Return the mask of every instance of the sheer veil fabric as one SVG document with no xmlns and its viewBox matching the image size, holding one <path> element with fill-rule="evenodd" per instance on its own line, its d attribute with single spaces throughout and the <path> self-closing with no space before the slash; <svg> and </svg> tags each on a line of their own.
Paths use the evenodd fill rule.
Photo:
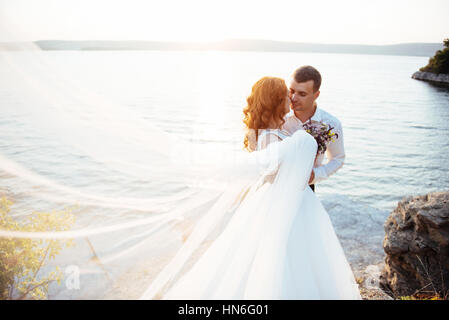
<svg viewBox="0 0 449 320">
<path fill-rule="evenodd" d="M 0 152 L 0 170 L 3 177 L 10 178 L 10 194 L 19 191 L 28 196 L 22 201 L 15 201 L 19 208 L 19 216 L 31 215 L 32 210 L 56 209 L 77 207 L 74 213 L 76 222 L 69 231 L 24 232 L 0 229 L 0 237 L 30 238 L 37 240 L 75 240 L 75 247 L 63 250 L 47 268 L 58 266 L 63 270 L 74 265 L 79 269 L 81 287 L 77 290 L 70 290 L 63 286 L 53 286 L 50 297 L 71 299 L 138 298 L 155 276 L 170 260 L 183 244 L 193 227 L 203 215 L 214 212 L 215 226 L 226 218 L 225 214 L 238 204 L 242 194 L 257 179 L 266 157 L 241 151 L 232 153 L 186 140 L 162 130 L 149 120 L 144 120 L 127 107 L 80 87 L 55 67 L 50 56 L 31 43 L 17 42 L 0 49 L 0 61 L 2 68 L 0 79 L 3 95 L 10 98 L 9 104 L 5 103 L 1 121 L 18 124 L 15 132 L 1 131 L 5 141 L 22 144 L 28 155 L 26 159 L 15 156 L 20 152 Z M 149 184 L 153 191 L 147 196 L 122 196 L 116 192 L 108 194 L 108 190 L 115 190 L 126 181 L 134 181 L 137 179 Z M 47 166 L 51 163 L 57 164 L 59 159 L 70 159 L 67 163 L 68 169 L 55 164 L 48 170 L 41 170 L 28 158 Z M 77 171 L 78 167 L 95 167 L 96 173 Z M 138 289 L 130 280 L 132 276 L 142 288 Z M 209 229 L 206 234 L 213 238 L 214 229 Z M 74 180 L 83 181 L 77 185 Z"/>
<path fill-rule="evenodd" d="M 76 291 L 64 285 L 51 286 L 48 298 L 63 299 L 265 299 L 359 299 L 357 286 L 326 212 L 307 184 L 316 151 L 316 143 L 309 135 L 299 132 L 263 150 L 250 153 L 240 150 L 233 152 L 185 140 L 161 130 L 149 119 L 143 119 L 129 108 L 85 89 L 56 68 L 49 55 L 17 33 L 20 28 L 1 18 L 0 27 L 14 41 L 0 47 L 0 85 L 4 99 L 10 99 L 2 108 L 2 121 L 16 124 L 14 131 L 2 130 L 2 136 L 10 142 L 23 144 L 19 152 L 0 150 L 0 173 L 10 184 L 11 191 L 27 197 L 17 197 L 18 218 L 33 214 L 31 210 L 58 209 L 73 205 L 76 223 L 67 231 L 24 232 L 0 229 L 0 237 L 42 240 L 61 240 L 74 239 L 75 246 L 64 250 L 42 270 L 50 271 L 57 266 L 64 270 L 74 266 L 79 270 L 80 286 Z M 124 181 L 150 181 L 154 191 L 149 195 L 122 196 L 115 191 Z M 273 183 L 264 183 L 263 175 L 277 167 L 278 173 Z M 20 157 L 20 152 L 27 152 L 27 157 Z M 96 168 L 87 173 L 83 168 Z M 67 159 L 63 166 L 58 159 Z"/>
</svg>

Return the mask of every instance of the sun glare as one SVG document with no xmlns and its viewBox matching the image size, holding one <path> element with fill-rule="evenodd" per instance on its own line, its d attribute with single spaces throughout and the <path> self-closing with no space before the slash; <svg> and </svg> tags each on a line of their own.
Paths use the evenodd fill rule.
<svg viewBox="0 0 449 320">
<path fill-rule="evenodd" d="M 328 43 L 381 44 L 411 42 L 439 42 L 448 35 L 449 21 L 444 14 L 449 11 L 449 2 L 445 0 L 432 0 L 426 1 L 408 0 L 365 2 L 354 0 L 342 0 L 338 2 L 330 0 L 304 1 L 280 0 L 276 2 L 263 0 L 230 1 L 196 0 L 189 1 L 171 0 L 154 2 L 138 0 L 97 0 L 93 1 L 49 0 L 0 0 L 0 20 L 7 18 L 11 21 L 16 29 L 20 29 L 28 40 L 144 40 L 167 41 L 208 42 L 231 38 L 262 39 L 301 42 Z M 6 41 L 10 36 L 5 27 L 0 32 L 0 41 Z"/>
</svg>

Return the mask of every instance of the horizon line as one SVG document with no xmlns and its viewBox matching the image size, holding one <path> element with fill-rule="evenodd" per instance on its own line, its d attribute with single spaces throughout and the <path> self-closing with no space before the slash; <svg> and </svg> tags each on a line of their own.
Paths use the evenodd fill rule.
<svg viewBox="0 0 449 320">
<path fill-rule="evenodd" d="M 331 45 L 364 46 L 393 46 L 397 45 L 418 44 L 433 44 L 431 45 L 439 44 L 443 45 L 443 40 L 440 42 L 402 42 L 387 44 L 378 44 L 356 43 L 336 43 L 314 42 L 303 42 L 297 41 L 277 40 L 267 39 L 251 38 L 228 38 L 224 39 L 205 41 L 193 41 L 171 40 L 143 39 L 123 40 L 113 39 L 115 40 L 99 39 L 69 39 L 71 40 L 63 39 L 43 39 L 27 41 L 18 41 L 21 42 L 28 42 L 51 41 L 65 41 L 69 42 L 86 41 L 97 41 L 120 42 L 159 42 L 163 43 L 196 44 L 201 44 L 203 45 L 212 44 L 229 41 L 265 41 L 283 43 L 309 44 L 314 45 Z M 12 42 L 10 41 L 1 41 L 4 42 Z"/>
</svg>

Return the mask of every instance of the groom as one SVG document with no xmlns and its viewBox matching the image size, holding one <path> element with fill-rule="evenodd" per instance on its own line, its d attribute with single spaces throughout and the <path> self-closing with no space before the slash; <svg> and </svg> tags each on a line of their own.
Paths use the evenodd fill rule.
<svg viewBox="0 0 449 320">
<path fill-rule="evenodd" d="M 326 179 L 344 165 L 345 156 L 342 127 L 340 122 L 337 118 L 325 111 L 317 107 L 316 100 L 320 95 L 321 75 L 313 66 L 302 66 L 293 73 L 290 83 L 289 90 L 290 106 L 293 113 L 288 115 L 282 129 L 292 134 L 298 130 L 304 130 L 302 126 L 307 120 L 320 121 L 325 123 L 333 127 L 333 131 L 338 134 L 338 138 L 333 142 L 331 142 L 327 145 L 326 156 L 329 162 L 322 164 L 325 155 L 320 154 L 316 160 L 310 177 L 309 184 L 312 190 L 315 191 L 315 183 Z"/>
</svg>

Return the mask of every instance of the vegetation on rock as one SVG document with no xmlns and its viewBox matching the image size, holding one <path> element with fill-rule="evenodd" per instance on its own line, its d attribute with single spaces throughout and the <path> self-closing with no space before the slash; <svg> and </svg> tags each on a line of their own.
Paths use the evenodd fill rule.
<svg viewBox="0 0 449 320">
<path fill-rule="evenodd" d="M 438 50 L 433 57 L 429 59 L 429 64 L 428 62 L 427 66 L 421 68 L 420 71 L 424 72 L 428 72 L 438 74 L 449 74 L 449 38 L 445 39 L 443 43 L 445 48 L 442 50 Z"/>
<path fill-rule="evenodd" d="M 43 299 L 47 298 L 49 284 L 55 281 L 59 284 L 62 278 L 62 272 L 57 266 L 55 270 L 42 274 L 43 268 L 48 261 L 54 258 L 60 252 L 63 247 L 69 247 L 74 245 L 73 240 L 50 240 L 0 237 L 0 300 L 23 299 Z M 13 203 L 4 197 L 0 199 L 0 230 L 31 232 L 62 231 L 68 230 L 70 226 L 74 221 L 74 217 L 69 210 L 50 212 L 52 213 L 36 212 L 19 223 L 10 214 L 10 207 Z"/>
</svg>

